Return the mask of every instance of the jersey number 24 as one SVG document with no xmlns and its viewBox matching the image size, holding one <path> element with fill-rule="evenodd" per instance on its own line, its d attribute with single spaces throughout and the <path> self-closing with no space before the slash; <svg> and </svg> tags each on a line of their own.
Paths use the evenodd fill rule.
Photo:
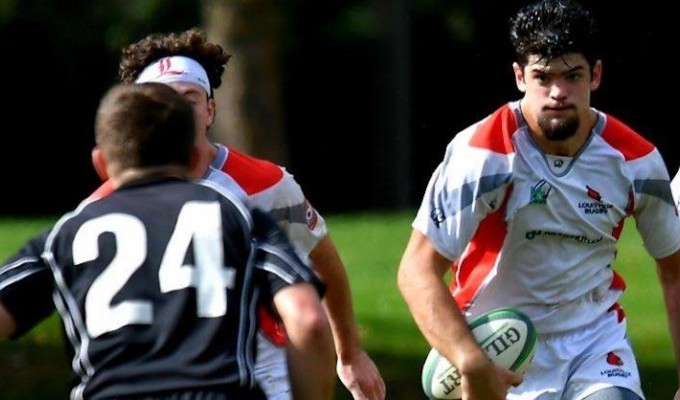
<svg viewBox="0 0 680 400">
<path fill-rule="evenodd" d="M 87 221 L 77 232 L 73 242 L 73 258 L 76 265 L 94 260 L 99 256 L 98 236 L 107 232 L 115 236 L 117 252 L 109 264 L 95 280 L 87 292 L 85 302 L 86 325 L 90 336 L 94 338 L 129 324 L 151 324 L 153 320 L 153 304 L 146 300 L 128 300 L 112 305 L 113 297 L 121 291 L 132 275 L 145 263 L 147 256 L 147 231 L 141 220 L 134 216 L 120 213 L 113 213 Z M 227 310 L 226 289 L 233 288 L 236 269 L 224 265 L 220 204 L 208 202 L 187 202 L 180 212 L 173 232 L 161 259 L 158 275 L 161 292 L 165 293 L 192 287 L 196 289 L 197 299 L 197 316 L 207 318 L 224 316 Z M 195 265 L 184 265 L 185 256 L 193 241 L 193 246 Z"/>
</svg>

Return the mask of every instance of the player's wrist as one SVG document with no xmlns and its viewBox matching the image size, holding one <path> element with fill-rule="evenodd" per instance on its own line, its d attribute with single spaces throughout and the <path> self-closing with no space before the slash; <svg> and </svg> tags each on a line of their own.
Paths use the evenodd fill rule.
<svg viewBox="0 0 680 400">
<path fill-rule="evenodd" d="M 342 346 L 336 346 L 336 354 L 338 361 L 342 364 L 350 364 L 364 353 L 364 350 L 359 342 L 355 341 L 351 344 L 346 344 Z"/>
<path fill-rule="evenodd" d="M 472 351 L 467 351 L 458 357 L 459 361 L 454 364 L 458 366 L 459 371 L 464 375 L 473 376 L 479 375 L 484 373 L 493 367 L 492 363 L 482 349 L 477 346 L 474 347 L 478 347 Z"/>
</svg>

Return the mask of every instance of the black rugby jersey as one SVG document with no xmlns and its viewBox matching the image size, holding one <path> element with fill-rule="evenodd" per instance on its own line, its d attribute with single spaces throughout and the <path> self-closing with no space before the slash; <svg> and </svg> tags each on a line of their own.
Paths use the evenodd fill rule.
<svg viewBox="0 0 680 400">
<path fill-rule="evenodd" d="M 46 238 L 42 261 L 48 265 L 53 279 L 53 300 L 61 316 L 74 356 L 72 365 L 79 379 L 70 396 L 75 399 L 130 397 L 205 389 L 229 392 L 230 388 L 253 388 L 253 399 L 258 398 L 253 372 L 255 358 L 258 302 L 271 296 L 285 286 L 299 282 L 312 282 L 322 294 L 323 287 L 310 268 L 299 259 L 284 234 L 267 214 L 258 210 L 250 210 L 230 194 L 208 182 L 193 183 L 172 179 L 126 186 L 97 201 L 85 202 L 74 211 L 61 218 Z M 25 292 L 26 297 L 42 295 Z M 35 318 L 42 318 L 44 313 L 35 313 Z"/>
</svg>

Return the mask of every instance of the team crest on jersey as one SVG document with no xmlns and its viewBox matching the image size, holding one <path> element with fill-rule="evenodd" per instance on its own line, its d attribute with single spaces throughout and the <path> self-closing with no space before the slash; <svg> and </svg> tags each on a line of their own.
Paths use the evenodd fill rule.
<svg viewBox="0 0 680 400">
<path fill-rule="evenodd" d="M 441 224 L 445 220 L 445 216 L 443 212 L 440 208 L 434 208 L 431 212 L 430 217 L 436 227 L 439 228 Z"/>
<path fill-rule="evenodd" d="M 606 204 L 602 201 L 602 197 L 600 193 L 591 187 L 586 184 L 586 193 L 589 198 L 596 200 L 596 202 L 579 202 L 578 207 L 583 210 L 585 214 L 606 214 L 613 206 L 610 204 Z"/>
<path fill-rule="evenodd" d="M 624 367 L 624 361 L 614 352 L 609 352 L 606 356 L 606 362 L 610 365 L 614 367 L 612 368 L 603 370 L 599 373 L 603 376 L 612 377 L 630 378 L 631 373 L 626 370 L 620 367 Z"/>
<path fill-rule="evenodd" d="M 590 186 L 586 185 L 587 193 L 587 195 L 597 201 L 602 201 L 602 199 L 600 193 L 592 188 Z"/>
<path fill-rule="evenodd" d="M 306 222 L 307 225 L 310 230 L 314 230 L 318 222 L 318 216 L 317 212 L 311 205 L 307 200 L 305 200 L 304 205 L 305 218 Z"/>
<path fill-rule="evenodd" d="M 608 364 L 616 366 L 620 366 L 624 365 L 622 360 L 617 354 L 613 352 L 609 352 L 606 357 L 606 360 Z"/>
<path fill-rule="evenodd" d="M 546 179 L 542 179 L 531 187 L 530 200 L 530 204 L 546 204 L 549 195 L 552 189 L 552 185 L 545 180 Z"/>
</svg>

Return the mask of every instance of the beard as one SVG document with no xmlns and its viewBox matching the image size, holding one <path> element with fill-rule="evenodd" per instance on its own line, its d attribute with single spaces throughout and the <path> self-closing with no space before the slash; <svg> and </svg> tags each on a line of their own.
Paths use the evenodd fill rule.
<svg viewBox="0 0 680 400">
<path fill-rule="evenodd" d="M 538 124 L 547 140 L 552 141 L 562 141 L 574 136 L 580 125 L 580 122 L 577 116 L 570 116 L 563 119 L 554 119 L 543 114 L 538 117 Z"/>
</svg>

